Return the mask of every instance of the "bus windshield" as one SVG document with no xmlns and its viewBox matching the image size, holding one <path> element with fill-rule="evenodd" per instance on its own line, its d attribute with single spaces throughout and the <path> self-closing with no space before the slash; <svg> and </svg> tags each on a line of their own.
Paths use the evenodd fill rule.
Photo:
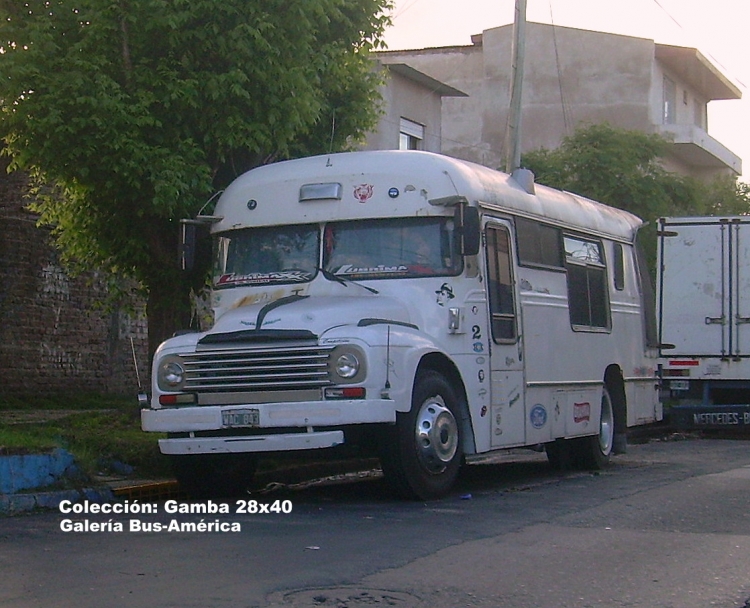
<svg viewBox="0 0 750 608">
<path fill-rule="evenodd" d="M 216 253 L 213 275 L 214 285 L 218 288 L 253 285 L 300 283 L 311 281 L 317 273 L 320 245 L 318 224 L 302 225 L 243 229 L 219 235 L 216 242 Z"/>
<path fill-rule="evenodd" d="M 327 224 L 324 236 L 324 266 L 326 271 L 343 278 L 364 279 L 377 279 L 456 275 L 462 271 L 462 259 L 458 252 L 453 217 L 421 217 L 340 222 Z"/>
</svg>

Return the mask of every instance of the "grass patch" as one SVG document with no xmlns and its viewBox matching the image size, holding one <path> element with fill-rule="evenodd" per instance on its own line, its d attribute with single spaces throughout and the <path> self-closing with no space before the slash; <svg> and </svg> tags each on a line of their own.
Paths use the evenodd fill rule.
<svg viewBox="0 0 750 608">
<path fill-rule="evenodd" d="M 131 396 L 86 394 L 73 394 L 69 395 L 60 394 L 56 395 L 35 396 L 0 396 L 0 412 L 6 410 L 86 410 L 109 409 L 138 409 L 137 399 L 135 395 Z"/>
<path fill-rule="evenodd" d="M 58 447 L 66 449 L 73 454 L 79 467 L 87 475 L 119 473 L 128 474 L 129 467 L 133 469 L 129 476 L 144 478 L 170 477 L 169 460 L 159 452 L 157 440 L 160 434 L 142 432 L 140 425 L 140 410 L 134 398 L 92 396 L 80 398 L 58 397 L 27 399 L 0 399 L 0 449 L 15 450 L 42 451 Z"/>
</svg>

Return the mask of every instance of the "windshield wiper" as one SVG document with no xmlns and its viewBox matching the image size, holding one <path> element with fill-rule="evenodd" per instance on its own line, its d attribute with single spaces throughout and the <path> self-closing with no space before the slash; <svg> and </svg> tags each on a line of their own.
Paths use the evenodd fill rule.
<svg viewBox="0 0 750 608">
<path fill-rule="evenodd" d="M 349 278 L 337 275 L 330 271 L 321 267 L 316 268 L 321 272 L 326 279 L 330 281 L 334 281 L 346 286 L 351 283 L 370 292 L 374 294 L 379 294 L 380 292 L 373 288 L 353 280 Z"/>
</svg>

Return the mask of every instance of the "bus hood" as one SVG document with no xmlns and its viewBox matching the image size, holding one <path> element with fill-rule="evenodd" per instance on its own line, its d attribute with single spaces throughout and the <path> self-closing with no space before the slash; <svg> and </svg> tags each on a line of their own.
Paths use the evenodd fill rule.
<svg viewBox="0 0 750 608">
<path fill-rule="evenodd" d="M 250 337 L 254 331 L 294 330 L 308 331 L 320 337 L 329 329 L 346 325 L 365 324 L 374 320 L 408 324 L 413 323 L 403 302 L 387 296 L 347 296 L 343 297 L 315 296 L 288 296 L 263 305 L 253 305 L 240 307 L 225 313 L 208 333 L 206 337 L 221 334 L 227 336 L 239 332 Z"/>
</svg>

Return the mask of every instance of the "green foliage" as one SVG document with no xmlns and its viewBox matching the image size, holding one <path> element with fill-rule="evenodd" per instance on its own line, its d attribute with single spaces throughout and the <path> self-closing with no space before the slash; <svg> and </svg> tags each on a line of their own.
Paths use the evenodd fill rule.
<svg viewBox="0 0 750 608">
<path fill-rule="evenodd" d="M 195 214 L 209 195 L 248 169 L 273 159 L 340 149 L 375 126 L 378 76 L 372 69 L 369 52 L 378 46 L 388 19 L 384 12 L 390 0 L 51 0 L 0 0 L 0 134 L 13 169 L 27 170 L 39 185 L 35 207 L 44 222 L 52 225 L 66 260 L 88 268 L 95 267 L 131 275 L 158 297 L 157 307 L 186 300 L 191 287 L 203 281 L 203 275 L 188 281 L 178 273 L 176 261 L 177 219 Z"/>
<path fill-rule="evenodd" d="M 659 161 L 668 151 L 669 141 L 658 135 L 614 128 L 606 124 L 595 124 L 578 129 L 572 136 L 564 138 L 560 147 L 554 150 L 539 149 L 523 156 L 523 165 L 534 172 L 539 183 L 570 191 L 631 212 L 651 223 L 662 216 L 684 215 L 747 214 L 750 210 L 750 187 L 729 177 L 718 178 L 708 183 L 666 171 Z"/>
</svg>

